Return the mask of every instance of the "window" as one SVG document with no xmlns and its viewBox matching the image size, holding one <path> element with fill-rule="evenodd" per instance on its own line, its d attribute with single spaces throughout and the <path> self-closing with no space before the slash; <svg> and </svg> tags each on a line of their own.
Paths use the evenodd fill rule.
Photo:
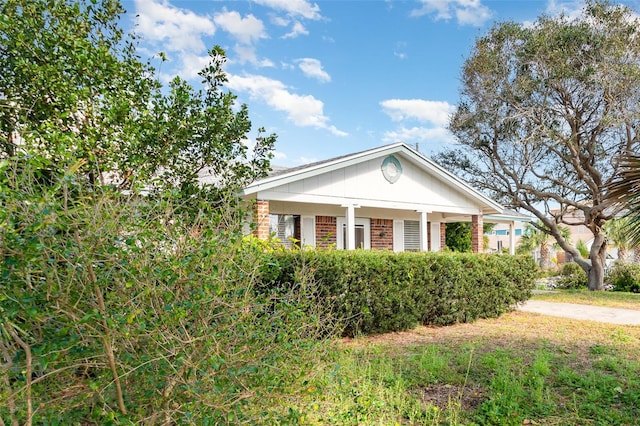
<svg viewBox="0 0 640 426">
<path fill-rule="evenodd" d="M 365 229 L 364 225 L 355 224 L 355 249 L 363 249 L 365 244 Z M 343 241 L 347 242 L 347 232 L 346 225 L 343 225 Z"/>
<path fill-rule="evenodd" d="M 420 221 L 404 220 L 404 251 L 420 251 Z"/>
<path fill-rule="evenodd" d="M 291 215 L 286 215 L 270 214 L 270 234 L 281 241 L 282 245 L 288 248 L 293 248 L 294 244 L 292 239 L 300 239 L 297 237 L 296 220 L 297 216 Z"/>
<path fill-rule="evenodd" d="M 496 235 L 503 236 L 508 235 L 508 230 L 501 229 L 503 230 L 496 230 Z"/>
<path fill-rule="evenodd" d="M 371 249 L 370 219 L 366 218 L 355 218 L 355 222 L 354 226 L 355 230 L 355 248 Z M 346 218 L 342 217 L 337 217 L 337 232 L 336 237 L 337 249 L 346 249 L 347 245 L 347 239 Z"/>
<path fill-rule="evenodd" d="M 522 229 L 515 229 L 515 236 L 521 236 L 522 234 Z"/>
</svg>

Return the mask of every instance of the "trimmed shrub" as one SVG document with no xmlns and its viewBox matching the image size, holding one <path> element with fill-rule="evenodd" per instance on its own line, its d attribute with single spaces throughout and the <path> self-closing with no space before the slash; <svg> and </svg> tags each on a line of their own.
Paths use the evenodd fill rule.
<svg viewBox="0 0 640 426">
<path fill-rule="evenodd" d="M 344 336 L 379 333 L 409 329 L 419 324 L 430 325 L 447 325 L 484 318 L 496 317 L 529 298 L 536 273 L 536 266 L 530 256 L 515 257 L 509 256 L 454 253 L 396 253 L 381 251 L 303 251 L 272 253 L 272 259 L 264 265 L 263 287 L 283 290 L 293 285 L 299 285 L 299 271 L 304 269 L 311 280 L 307 285 L 311 285 L 324 314 L 341 323 Z"/>
<path fill-rule="evenodd" d="M 558 288 L 567 289 L 573 289 L 588 288 L 588 277 L 586 273 L 578 264 L 574 262 L 569 263 L 565 263 L 562 268 L 560 273 L 560 277 L 558 280 Z"/>
<path fill-rule="evenodd" d="M 640 293 L 640 265 L 632 264 L 616 263 L 609 273 L 607 278 L 607 282 L 612 285 L 614 291 Z"/>
</svg>

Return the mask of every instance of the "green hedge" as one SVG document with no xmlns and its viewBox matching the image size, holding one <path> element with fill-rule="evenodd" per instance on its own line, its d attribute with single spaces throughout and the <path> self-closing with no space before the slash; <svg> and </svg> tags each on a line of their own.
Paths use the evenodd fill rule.
<svg viewBox="0 0 640 426">
<path fill-rule="evenodd" d="M 498 316 L 512 309 L 516 303 L 527 300 L 534 285 L 536 265 L 530 256 L 483 255 L 459 253 L 396 253 L 381 251 L 307 251 L 273 252 L 263 267 L 263 287 L 285 289 L 293 285 L 300 285 L 302 280 L 313 287 L 319 305 L 343 324 L 345 336 L 380 333 L 409 329 L 418 325 L 446 325 Z"/>
<path fill-rule="evenodd" d="M 614 291 L 640 293 L 640 265 L 634 264 L 616 263 L 612 269 L 609 272 L 607 276 L 607 282 L 612 285 Z"/>
</svg>

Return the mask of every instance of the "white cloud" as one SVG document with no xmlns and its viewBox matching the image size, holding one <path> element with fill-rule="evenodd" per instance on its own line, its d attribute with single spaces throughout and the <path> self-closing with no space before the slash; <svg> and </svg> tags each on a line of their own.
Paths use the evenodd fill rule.
<svg viewBox="0 0 640 426">
<path fill-rule="evenodd" d="M 309 32 L 303 24 L 297 21 L 294 23 L 290 32 L 282 36 L 283 39 L 290 38 L 294 38 L 300 35 L 307 35 L 310 33 Z"/>
<path fill-rule="evenodd" d="M 317 158 L 313 157 L 307 157 L 301 156 L 303 157 L 299 157 L 297 161 L 300 164 L 309 164 L 314 163 L 319 161 Z"/>
<path fill-rule="evenodd" d="M 546 13 L 551 16 L 558 16 L 562 14 L 570 18 L 579 18 L 582 14 L 583 9 L 585 5 L 584 1 L 577 0 L 567 1 L 563 1 L 551 0 L 547 2 Z"/>
<path fill-rule="evenodd" d="M 287 158 L 287 154 L 280 151 L 274 151 L 273 154 L 273 159 L 278 160 L 283 160 Z"/>
<path fill-rule="evenodd" d="M 237 56 L 237 59 L 233 60 L 241 63 L 239 64 L 244 64 L 248 62 L 253 63 L 258 62 L 257 55 L 255 49 L 255 47 L 251 45 L 236 44 L 233 49 Z"/>
<path fill-rule="evenodd" d="M 270 19 L 272 23 L 278 26 L 284 27 L 288 25 L 289 25 L 290 21 L 289 19 L 283 17 L 277 16 L 271 16 Z"/>
<path fill-rule="evenodd" d="M 422 122 L 429 122 L 440 127 L 447 127 L 450 115 L 455 111 L 455 106 L 443 101 L 430 101 L 419 99 L 390 99 L 380 102 L 384 112 L 388 115 L 395 121 L 400 121 L 408 119 L 415 119 Z"/>
<path fill-rule="evenodd" d="M 399 59 L 403 60 L 407 58 L 407 53 L 406 55 L 405 51 L 407 47 L 407 43 L 405 42 L 397 42 L 396 44 L 396 48 L 394 52 L 394 56 L 398 57 Z"/>
<path fill-rule="evenodd" d="M 197 15 L 191 11 L 171 6 L 167 1 L 143 0 L 134 0 L 135 9 L 138 16 L 136 31 L 143 36 L 145 41 L 155 45 L 162 44 L 163 48 L 169 51 L 183 51 L 200 52 L 206 49 L 202 37 L 206 35 L 214 35 L 216 28 L 210 17 Z"/>
<path fill-rule="evenodd" d="M 286 85 L 279 81 L 262 76 L 247 74 L 243 76 L 235 75 L 229 75 L 227 85 L 232 90 L 239 92 L 248 93 L 250 97 L 260 100 L 278 111 L 285 112 L 289 120 L 298 126 L 325 129 L 338 136 L 346 136 L 346 133 L 329 124 L 329 119 L 323 112 L 324 103 L 310 95 L 300 95 L 291 93 Z"/>
<path fill-rule="evenodd" d="M 317 4 L 309 2 L 305 0 L 254 0 L 255 3 L 272 8 L 273 9 L 284 12 L 293 17 L 301 17 L 306 19 L 317 20 L 321 19 L 320 8 Z"/>
<path fill-rule="evenodd" d="M 420 0 L 422 7 L 412 10 L 410 15 L 416 17 L 435 14 L 435 20 L 449 20 L 454 17 L 460 25 L 464 25 L 481 26 L 491 18 L 492 14 L 489 8 L 482 4 L 480 0 Z"/>
<path fill-rule="evenodd" d="M 322 82 L 327 82 L 331 81 L 331 77 L 327 72 L 322 69 L 322 64 L 318 59 L 310 58 L 302 58 L 297 60 L 299 68 L 307 77 L 314 78 Z"/>
<path fill-rule="evenodd" d="M 454 143 L 454 136 L 445 128 L 441 128 L 412 127 L 410 128 L 402 127 L 396 130 L 385 132 L 382 139 L 385 143 L 392 143 L 401 141 L 406 143 L 427 141 L 430 142 L 435 142 Z"/>
<path fill-rule="evenodd" d="M 243 18 L 237 11 L 226 11 L 216 14 L 214 18 L 215 23 L 221 28 L 228 32 L 242 44 L 250 45 L 259 39 L 267 37 L 262 21 L 250 14 Z"/>
<path fill-rule="evenodd" d="M 182 78 L 188 80 L 194 79 L 199 77 L 198 72 L 205 68 L 209 63 L 212 59 L 207 55 L 203 56 L 189 53 L 185 53 L 181 55 L 181 68 L 176 73 Z"/>
</svg>

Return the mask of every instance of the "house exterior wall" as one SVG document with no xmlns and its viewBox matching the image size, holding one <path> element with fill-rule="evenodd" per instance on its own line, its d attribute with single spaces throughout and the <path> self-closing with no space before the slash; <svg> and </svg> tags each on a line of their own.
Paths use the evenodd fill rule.
<svg viewBox="0 0 640 426">
<path fill-rule="evenodd" d="M 269 219 L 270 210 L 269 201 L 263 200 L 256 200 L 254 207 L 254 219 L 255 227 L 253 231 L 254 234 L 257 238 L 265 240 L 269 238 L 270 232 L 269 233 L 270 217 Z"/>
<path fill-rule="evenodd" d="M 503 250 L 512 248 L 510 246 L 511 237 L 510 232 L 510 224 L 506 223 L 497 223 L 490 232 L 486 233 L 487 241 L 488 246 L 484 249 L 491 252 L 500 252 L 499 247 L 501 246 Z M 514 248 L 517 248 L 519 244 L 526 226 L 526 223 L 522 222 L 515 222 L 514 227 Z"/>
<path fill-rule="evenodd" d="M 381 250 L 393 250 L 393 219 L 371 219 L 371 248 Z"/>
<path fill-rule="evenodd" d="M 479 210 L 477 203 L 468 196 L 447 183 L 428 173 L 410 161 L 399 156 L 403 171 L 398 181 L 392 184 L 385 179 L 381 170 L 382 158 L 371 160 L 277 186 L 258 194 L 258 198 L 287 202 L 319 204 L 333 204 L 339 206 L 346 203 L 355 202 L 367 207 L 413 211 L 420 210 L 466 214 L 478 214 Z"/>
<path fill-rule="evenodd" d="M 473 215 L 471 224 L 472 242 L 472 252 L 477 253 L 483 253 L 483 215 Z"/>
<path fill-rule="evenodd" d="M 321 248 L 326 248 L 337 243 L 336 231 L 337 227 L 337 221 L 336 217 L 328 216 L 316 216 L 315 219 L 316 241 L 316 247 Z"/>
</svg>

